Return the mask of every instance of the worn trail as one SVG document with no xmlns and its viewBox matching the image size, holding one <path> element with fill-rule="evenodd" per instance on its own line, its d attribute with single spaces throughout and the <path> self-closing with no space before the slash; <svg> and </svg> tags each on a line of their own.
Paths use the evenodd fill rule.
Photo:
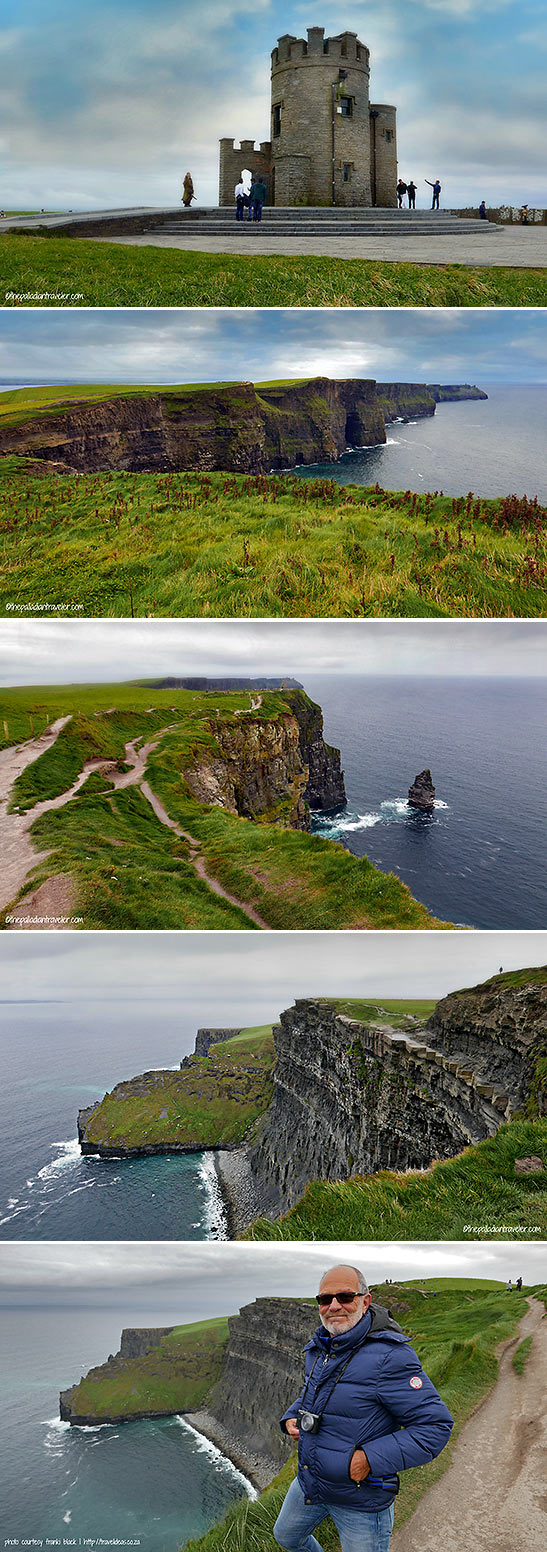
<svg viewBox="0 0 547 1552">
<path fill-rule="evenodd" d="M 445 1552 L 529 1552 L 544 1552 L 547 1542 L 547 1319 L 543 1304 L 530 1297 L 528 1312 L 519 1325 L 519 1335 L 503 1346 L 498 1383 L 458 1438 L 451 1465 L 441 1479 L 431 1487 L 407 1524 L 392 1537 L 392 1552 Z M 534 1338 L 523 1376 L 517 1376 L 511 1361 L 519 1341 L 530 1334 Z"/>
<path fill-rule="evenodd" d="M 0 854 L 2 858 L 0 881 L 0 910 L 5 909 L 17 896 L 37 865 L 49 855 L 49 851 L 37 851 L 28 832 L 40 814 L 65 806 L 77 793 L 91 772 L 100 770 L 108 776 L 117 791 L 135 784 L 139 787 L 160 822 L 188 843 L 190 850 L 188 859 L 196 874 L 215 894 L 243 912 L 261 930 L 272 930 L 250 904 L 240 901 L 207 872 L 199 841 L 169 817 L 164 807 L 144 778 L 149 755 L 156 749 L 161 739 L 176 724 L 172 724 L 158 732 L 154 739 L 137 747 L 139 740 L 129 741 L 125 747 L 125 761 L 132 768 L 124 772 L 118 771 L 116 763 L 109 760 L 87 761 L 71 788 L 55 798 L 39 802 L 25 814 L 8 813 L 8 804 L 14 782 L 24 769 L 50 747 L 70 718 L 59 719 L 40 737 L 0 753 Z M 26 898 L 16 924 L 28 927 L 43 925 L 45 885 L 41 885 L 35 892 Z M 244 711 L 251 712 L 260 706 L 262 698 L 258 696 Z"/>
</svg>

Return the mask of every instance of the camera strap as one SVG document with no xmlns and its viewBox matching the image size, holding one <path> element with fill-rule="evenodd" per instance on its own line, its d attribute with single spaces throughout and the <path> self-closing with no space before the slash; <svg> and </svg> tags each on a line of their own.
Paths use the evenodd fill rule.
<svg viewBox="0 0 547 1552">
<path fill-rule="evenodd" d="M 369 1333 L 367 1334 L 357 1346 L 353 1349 L 340 1370 L 337 1374 L 324 1402 L 320 1412 L 314 1415 L 322 1417 L 337 1385 L 357 1352 L 364 1346 L 368 1339 Z M 303 1400 L 316 1367 L 318 1360 L 321 1355 L 318 1353 L 315 1360 L 307 1380 L 301 1405 L 303 1405 Z"/>
</svg>

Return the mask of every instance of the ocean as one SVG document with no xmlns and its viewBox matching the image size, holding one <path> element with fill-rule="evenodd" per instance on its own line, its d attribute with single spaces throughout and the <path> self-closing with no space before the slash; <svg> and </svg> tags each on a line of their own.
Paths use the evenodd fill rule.
<svg viewBox="0 0 547 1552">
<path fill-rule="evenodd" d="M 477 384 L 488 393 L 488 400 L 438 404 L 434 416 L 406 424 L 395 422 L 387 427 L 387 443 L 370 449 L 359 449 L 344 454 L 339 462 L 302 466 L 292 471 L 304 478 L 332 478 L 339 484 L 379 485 L 385 489 L 418 491 L 441 490 L 450 495 L 466 495 L 470 490 L 484 499 L 515 493 L 547 501 L 547 385 L 508 386 L 491 385 L 481 380 Z"/>
<path fill-rule="evenodd" d="M 201 1535 L 224 1514 L 232 1502 L 253 1492 L 239 1472 L 216 1450 L 176 1417 L 89 1429 L 73 1428 L 59 1421 L 59 1391 L 78 1381 L 80 1375 L 118 1349 L 122 1325 L 148 1325 L 148 1312 L 114 1309 L 3 1309 L 1 1326 L 0 1521 L 1 1538 L 59 1538 L 59 1546 L 79 1545 L 79 1538 L 119 1538 L 120 1544 L 139 1546 L 142 1552 L 174 1552 L 191 1537 Z"/>
<path fill-rule="evenodd" d="M 539 680 L 348 677 L 304 676 L 304 688 L 323 707 L 325 739 L 341 749 L 348 807 L 339 814 L 313 818 L 313 832 L 337 840 L 356 856 L 366 855 L 383 870 L 395 872 L 436 916 L 458 925 L 484 929 L 530 930 L 547 927 L 546 855 L 545 735 L 540 732 L 547 724 L 547 685 Z M 436 809 L 431 816 L 407 809 L 407 793 L 417 773 L 429 766 L 436 789 Z"/>
<path fill-rule="evenodd" d="M 156 1005 L 136 1004 L 128 1003 L 33 1003 L 3 1004 L 1 1011 L 4 1080 L 0 1100 L 0 1132 L 3 1158 L 0 1167 L 0 1239 L 76 1240 L 125 1239 L 201 1240 L 226 1236 L 225 1216 L 212 1154 L 170 1155 L 129 1160 L 102 1160 L 81 1155 L 77 1139 L 77 1110 L 101 1098 L 118 1081 L 154 1067 L 175 1067 L 194 1044 L 195 1029 L 186 1032 L 180 1006 L 162 1006 L 160 1024 Z"/>
</svg>

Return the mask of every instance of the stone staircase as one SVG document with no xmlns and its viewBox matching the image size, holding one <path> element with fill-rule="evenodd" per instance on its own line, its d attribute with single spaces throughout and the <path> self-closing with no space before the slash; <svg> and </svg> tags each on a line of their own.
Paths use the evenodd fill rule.
<svg viewBox="0 0 547 1552">
<path fill-rule="evenodd" d="M 383 208 L 281 207 L 264 207 L 261 226 L 268 234 L 281 237 L 294 236 L 352 236 L 356 237 L 377 236 L 404 237 L 413 236 L 482 235 L 503 230 L 501 226 L 477 219 L 460 217 L 456 212 Z M 236 222 L 234 208 L 230 206 L 182 210 L 161 220 L 153 230 L 175 236 L 188 229 L 205 236 L 238 232 L 243 241 L 247 228 L 250 242 L 257 225 L 248 221 Z"/>
</svg>

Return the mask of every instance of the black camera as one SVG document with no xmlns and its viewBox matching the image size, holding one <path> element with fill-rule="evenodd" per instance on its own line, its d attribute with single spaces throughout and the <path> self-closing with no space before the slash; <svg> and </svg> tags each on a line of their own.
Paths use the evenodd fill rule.
<svg viewBox="0 0 547 1552">
<path fill-rule="evenodd" d="M 302 1408 L 297 1414 L 296 1420 L 299 1428 L 303 1433 L 317 1434 L 319 1430 L 322 1418 L 322 1414 L 315 1414 Z"/>
</svg>

